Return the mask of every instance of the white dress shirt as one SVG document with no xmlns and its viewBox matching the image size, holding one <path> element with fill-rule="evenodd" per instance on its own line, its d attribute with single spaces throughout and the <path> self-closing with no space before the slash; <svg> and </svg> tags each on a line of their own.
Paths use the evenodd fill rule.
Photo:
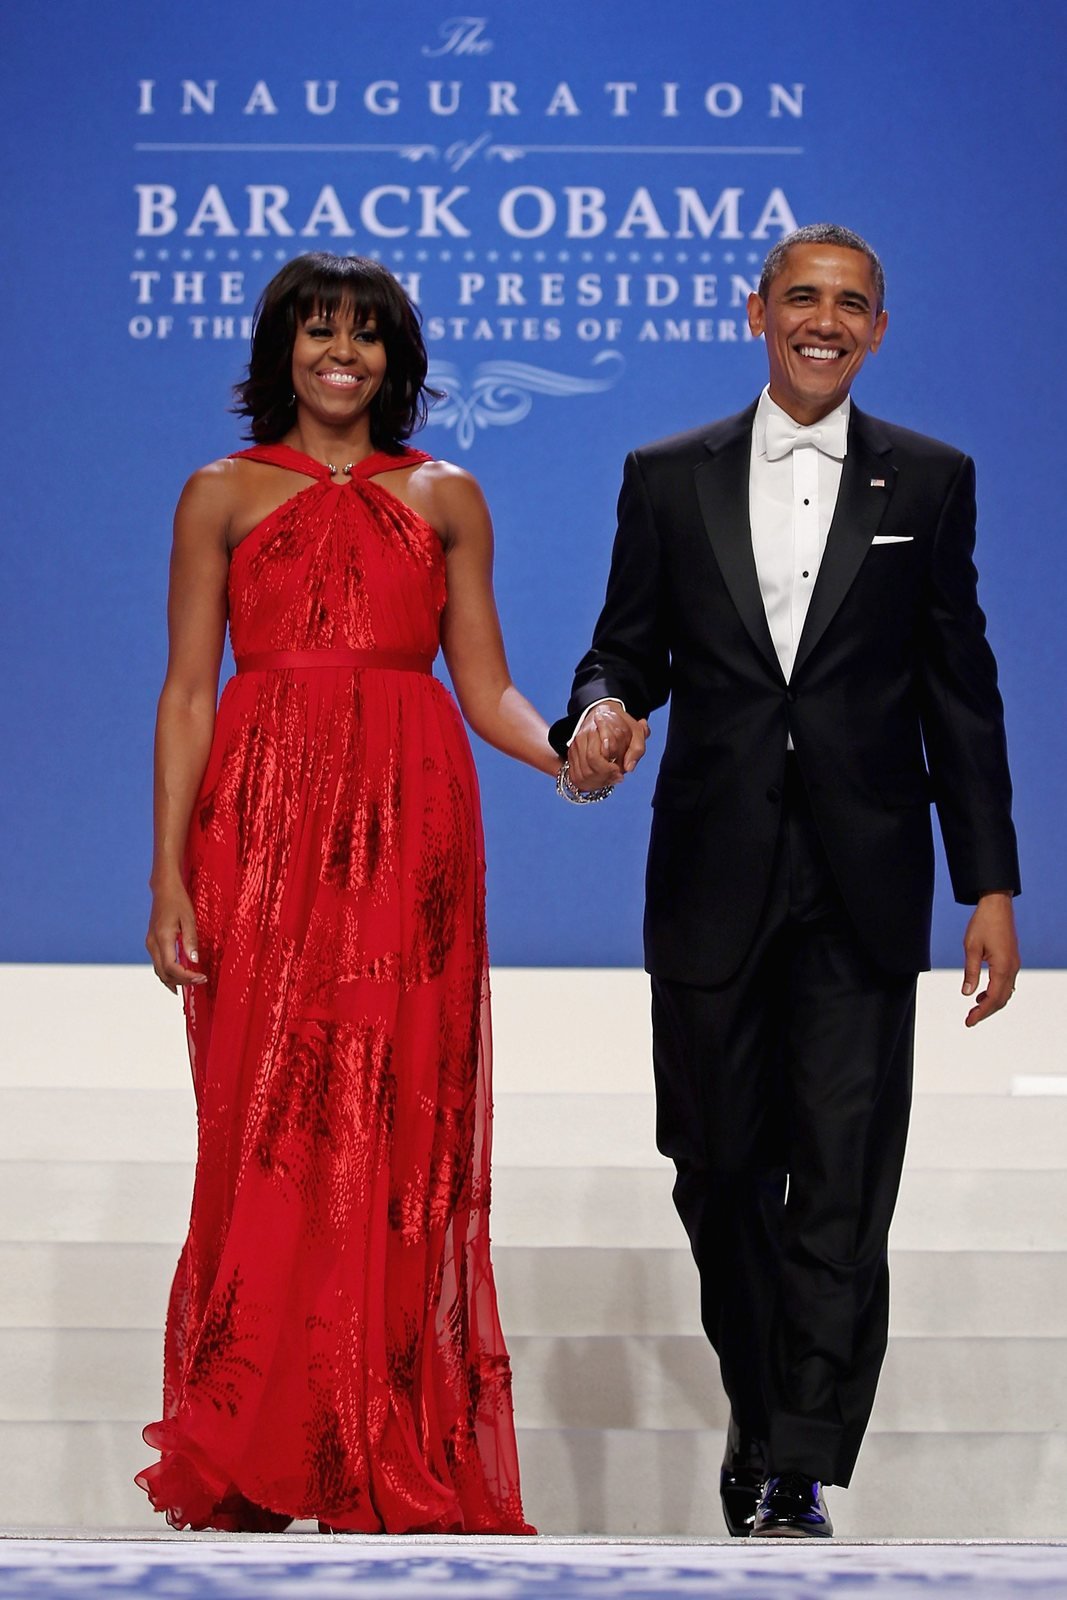
<svg viewBox="0 0 1067 1600">
<path fill-rule="evenodd" d="M 845 452 L 851 400 L 847 398 L 812 429 L 799 429 L 799 443 L 775 460 L 767 455 L 768 421 L 780 434 L 797 432 L 798 426 L 770 397 L 768 385 L 759 397 L 752 432 L 749 483 L 749 507 L 752 545 L 758 580 L 772 640 L 785 678 L 789 680 L 838 497 Z M 598 700 L 585 708 L 570 742 L 577 736 L 592 711 L 605 700 Z"/>
<path fill-rule="evenodd" d="M 812 430 L 800 429 L 801 441 L 815 433 L 834 453 L 829 453 L 812 442 L 800 442 L 790 452 L 772 460 L 767 457 L 767 422 L 776 417 L 780 427 L 794 432 L 798 425 L 772 400 L 766 387 L 758 402 L 752 433 L 749 485 L 750 524 L 756 570 L 772 640 L 785 678 L 789 680 L 837 501 L 847 440 L 850 400 L 848 396 Z"/>
</svg>

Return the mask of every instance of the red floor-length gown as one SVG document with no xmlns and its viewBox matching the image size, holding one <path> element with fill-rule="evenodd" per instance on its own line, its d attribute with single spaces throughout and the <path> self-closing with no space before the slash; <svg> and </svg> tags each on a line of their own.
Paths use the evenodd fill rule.
<svg viewBox="0 0 1067 1600">
<path fill-rule="evenodd" d="M 512 1415 L 510 1368 L 497 1314 L 488 1238 L 491 1107 L 483 848 L 475 772 L 463 724 L 448 692 L 430 673 L 445 596 L 444 552 L 434 530 L 376 479 L 427 458 L 419 452 L 370 456 L 339 485 L 325 466 L 282 444 L 242 453 L 311 480 L 248 534 L 232 556 L 227 597 L 237 673 L 223 690 L 211 752 L 192 817 L 186 861 L 207 985 L 187 991 L 188 1033 L 198 1112 L 199 1149 L 189 1232 L 170 1295 L 165 1352 L 164 1419 L 144 1431 L 162 1458 L 136 1479 L 174 1526 L 257 1529 L 312 1517 L 341 1530 L 525 1533 Z"/>
</svg>

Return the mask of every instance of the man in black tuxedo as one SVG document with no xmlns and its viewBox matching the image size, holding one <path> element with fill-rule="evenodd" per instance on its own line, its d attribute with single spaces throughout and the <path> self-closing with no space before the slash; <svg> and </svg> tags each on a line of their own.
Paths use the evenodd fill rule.
<svg viewBox="0 0 1067 1600">
<path fill-rule="evenodd" d="M 976 906 L 965 935 L 964 994 L 976 996 L 966 1024 L 979 1023 L 1008 1001 L 1019 966 L 1011 898 L 1019 887 L 1001 699 L 976 593 L 974 467 L 957 449 L 864 414 L 848 399 L 854 376 L 885 336 L 884 273 L 870 245 L 848 230 L 822 224 L 790 234 L 772 249 L 747 310 L 752 334 L 765 337 L 771 380 L 758 401 L 736 416 L 632 452 L 626 463 L 606 602 L 552 743 L 567 760 L 560 789 L 572 799 L 632 768 L 644 748 L 645 716 L 670 699 L 669 726 L 655 796 L 646 890 L 645 950 L 651 976 L 658 1147 L 677 1164 L 674 1196 L 700 1272 L 702 1323 L 718 1354 L 732 1414 L 720 1487 L 731 1534 L 830 1536 L 823 1483 L 848 1484 L 872 1406 L 888 1330 L 887 1236 L 901 1172 L 909 1112 L 916 975 L 928 966 L 933 867 L 930 801 L 936 805 L 956 899 Z"/>
</svg>

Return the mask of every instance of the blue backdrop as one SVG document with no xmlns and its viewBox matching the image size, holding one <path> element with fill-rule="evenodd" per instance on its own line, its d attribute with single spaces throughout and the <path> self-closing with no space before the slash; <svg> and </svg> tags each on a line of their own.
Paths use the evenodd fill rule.
<svg viewBox="0 0 1067 1600">
<path fill-rule="evenodd" d="M 6 831 L 0 959 L 113 962 L 141 957 L 150 845 L 150 733 L 164 662 L 164 604 L 171 506 L 190 470 L 240 445 L 228 388 L 243 373 L 250 311 L 264 282 L 287 256 L 310 247 L 379 254 L 423 304 L 431 353 L 451 395 L 418 443 L 475 471 L 496 514 L 498 595 L 515 679 L 549 716 L 558 714 L 603 593 L 622 456 L 633 445 L 740 408 L 764 382 L 763 347 L 745 339 L 744 299 L 767 249 L 792 223 L 838 219 L 866 234 L 885 256 L 890 333 L 856 387 L 865 408 L 968 449 L 978 459 L 982 586 L 1007 704 L 1026 889 L 1019 912 L 1029 963 L 1067 966 L 1064 916 L 1065 694 L 1062 426 L 1064 219 L 1053 176 L 1064 162 L 1064 8 L 1029 1 L 944 7 L 904 0 L 864 8 L 829 0 L 805 14 L 781 0 L 741 8 L 700 0 L 493 0 L 469 16 L 437 1 L 156 5 L 59 0 L 8 21 L 0 112 L 6 125 L 5 595 L 2 628 Z M 560 805 L 547 781 L 479 746 L 490 868 L 491 949 L 498 964 L 637 964 L 643 860 L 654 759 L 607 805 L 582 813 Z M 963 921 L 941 882 L 934 959 L 955 964 Z"/>
</svg>

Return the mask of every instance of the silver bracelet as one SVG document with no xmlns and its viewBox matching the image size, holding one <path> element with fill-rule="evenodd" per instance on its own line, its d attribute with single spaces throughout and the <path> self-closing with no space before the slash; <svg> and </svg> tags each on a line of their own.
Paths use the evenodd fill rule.
<svg viewBox="0 0 1067 1600">
<path fill-rule="evenodd" d="M 574 804 L 590 804 L 602 801 L 612 794 L 615 786 L 611 785 L 588 791 L 579 790 L 572 782 L 569 775 L 569 760 L 564 760 L 557 774 L 556 781 L 556 790 L 558 795 Z"/>
</svg>

